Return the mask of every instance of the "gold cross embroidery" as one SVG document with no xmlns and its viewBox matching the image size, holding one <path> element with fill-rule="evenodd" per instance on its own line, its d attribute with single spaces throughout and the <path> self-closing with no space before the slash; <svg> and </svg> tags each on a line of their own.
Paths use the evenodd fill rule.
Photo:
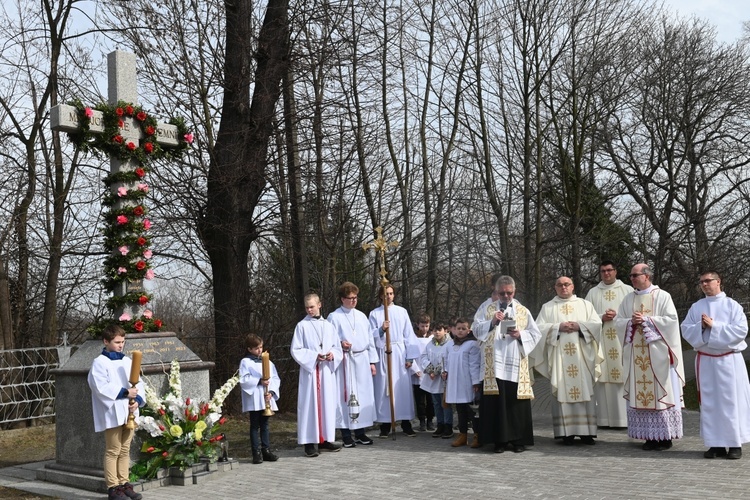
<svg viewBox="0 0 750 500">
<path fill-rule="evenodd" d="M 577 352 L 577 348 L 575 344 L 571 342 L 569 342 L 565 344 L 564 348 L 563 348 L 566 355 L 571 356 L 575 355 Z"/>
<path fill-rule="evenodd" d="M 569 397 L 574 400 L 578 400 L 581 396 L 581 392 L 579 388 L 577 387 L 572 387 L 569 391 Z"/>
<path fill-rule="evenodd" d="M 621 374 L 619 369 L 615 368 L 613 368 L 610 372 L 610 376 L 611 380 L 616 381 L 614 380 L 619 380 Z"/>
<path fill-rule="evenodd" d="M 611 360 L 617 360 L 619 356 L 619 351 L 618 349 L 613 347 L 614 348 L 610 348 L 608 352 L 608 355 Z"/>
<path fill-rule="evenodd" d="M 566 304 L 561 307 L 561 311 L 563 315 L 568 315 L 572 313 L 574 309 L 572 305 L 568 304 Z"/>
<path fill-rule="evenodd" d="M 567 367 L 567 373 L 569 377 L 575 377 L 578 375 L 579 371 L 578 367 L 576 365 L 572 364 Z"/>
<path fill-rule="evenodd" d="M 637 386 L 643 386 L 643 391 L 647 390 L 649 385 L 653 385 L 653 381 L 647 379 L 645 374 L 643 374 L 641 380 L 636 381 Z"/>
<path fill-rule="evenodd" d="M 651 309 L 646 309 L 643 303 L 641 303 L 639 312 L 643 315 L 645 313 L 650 313 L 652 312 Z"/>
<path fill-rule="evenodd" d="M 604 293 L 604 299 L 607 301 L 611 301 L 615 300 L 616 296 L 616 294 L 611 290 L 609 290 Z"/>
<path fill-rule="evenodd" d="M 639 344 L 634 345 L 634 347 L 639 348 L 641 352 L 641 354 L 645 354 L 647 349 L 648 345 L 643 337 L 641 337 L 640 342 Z"/>
<path fill-rule="evenodd" d="M 608 328 L 605 333 L 606 337 L 610 340 L 615 340 L 617 337 L 617 333 L 615 328 Z"/>
</svg>

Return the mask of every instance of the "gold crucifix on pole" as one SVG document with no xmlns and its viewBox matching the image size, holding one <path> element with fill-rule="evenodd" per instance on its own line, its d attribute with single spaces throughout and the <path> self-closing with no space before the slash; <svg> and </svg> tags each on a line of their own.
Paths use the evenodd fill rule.
<svg viewBox="0 0 750 500">
<path fill-rule="evenodd" d="M 381 294 L 384 312 L 384 325 L 389 325 L 388 304 L 386 293 L 389 283 L 385 263 L 385 253 L 389 246 L 395 248 L 400 244 L 396 241 L 387 242 L 382 233 L 382 227 L 379 226 L 375 228 L 378 237 L 369 243 L 363 243 L 362 248 L 366 253 L 373 248 L 379 257 L 380 268 L 379 272 L 381 289 Z M 387 363 L 387 385 L 386 389 L 390 405 L 391 431 L 393 439 L 395 439 L 395 407 L 393 389 L 392 354 L 390 335 L 390 328 L 383 326 L 385 334 L 385 351 Z"/>
</svg>

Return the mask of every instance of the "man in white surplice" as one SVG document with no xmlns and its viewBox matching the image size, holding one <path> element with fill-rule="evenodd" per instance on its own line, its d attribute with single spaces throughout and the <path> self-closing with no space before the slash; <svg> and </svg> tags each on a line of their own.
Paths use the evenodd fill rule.
<svg viewBox="0 0 750 500">
<path fill-rule="evenodd" d="M 556 298 L 543 305 L 537 319 L 537 324 L 542 334 L 542 339 L 531 355 L 536 369 L 550 381 L 552 393 L 555 399 L 552 404 L 553 430 L 555 438 L 562 438 L 564 444 L 569 445 L 574 443 L 575 436 L 580 436 L 583 443 L 593 445 L 597 434 L 594 385 L 601 373 L 602 354 L 600 346 L 601 320 L 591 303 L 574 295 L 574 285 L 570 278 L 563 276 L 555 281 Z"/>
<path fill-rule="evenodd" d="M 376 368 L 378 357 L 368 320 L 364 313 L 356 309 L 359 289 L 354 283 L 345 282 L 339 287 L 338 294 L 342 305 L 328 316 L 328 321 L 333 324 L 340 340 L 343 352 L 343 360 L 337 370 L 339 389 L 339 408 L 337 418 L 337 426 L 341 431 L 343 446 L 347 448 L 355 447 L 356 444 L 370 445 L 374 442 L 365 434 L 365 430 L 373 425 L 376 416 L 373 387 L 373 376 L 377 373 Z M 350 405 L 356 402 L 356 407 Z"/>
<path fill-rule="evenodd" d="M 604 358 L 601 376 L 595 385 L 597 427 L 625 428 L 627 424 L 626 403 L 624 397 L 624 383 L 622 357 L 623 336 L 618 334 L 614 321 L 619 306 L 625 296 L 633 291 L 632 287 L 617 279 L 617 269 L 612 261 L 603 261 L 599 267 L 601 281 L 587 293 L 586 299 L 593 304 L 602 321 L 601 347 Z"/>
<path fill-rule="evenodd" d="M 304 445 L 306 457 L 318 457 L 318 451 L 340 451 L 340 445 L 335 444 L 336 416 L 338 404 L 338 387 L 335 371 L 342 359 L 342 352 L 339 339 L 332 324 L 321 317 L 320 313 L 322 304 L 317 294 L 312 293 L 305 296 L 305 309 L 308 315 L 296 326 L 291 345 L 291 355 L 300 366 L 298 390 L 297 423 L 298 443 Z"/>
<path fill-rule="evenodd" d="M 721 279 L 718 273 L 711 271 L 701 274 L 699 282 L 705 297 L 692 306 L 681 326 L 683 336 L 697 352 L 695 361 L 697 384 L 699 392 L 701 435 L 708 449 L 704 454 L 705 458 L 725 457 L 729 459 L 740 459 L 742 454 L 741 445 L 750 441 L 750 384 L 742 352 L 747 346 L 745 339 L 748 332 L 748 322 L 742 307 L 721 290 Z"/>
</svg>

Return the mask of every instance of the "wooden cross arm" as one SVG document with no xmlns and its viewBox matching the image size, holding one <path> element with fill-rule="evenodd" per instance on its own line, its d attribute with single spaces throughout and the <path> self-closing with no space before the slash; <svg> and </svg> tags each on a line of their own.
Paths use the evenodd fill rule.
<svg viewBox="0 0 750 500">
<path fill-rule="evenodd" d="M 51 108 L 50 113 L 51 129 L 66 132 L 75 132 L 79 130 L 79 126 L 77 109 L 73 106 L 62 104 Z M 157 122 L 157 142 L 164 147 L 177 147 L 180 143 L 179 133 L 177 127 L 173 125 Z M 134 138 L 140 137 L 140 127 L 135 123 L 135 119 L 131 117 L 123 117 L 123 136 Z M 103 120 L 103 113 L 97 110 L 93 110 L 93 117 L 91 118 L 90 129 L 92 133 L 101 133 L 104 131 Z"/>
</svg>

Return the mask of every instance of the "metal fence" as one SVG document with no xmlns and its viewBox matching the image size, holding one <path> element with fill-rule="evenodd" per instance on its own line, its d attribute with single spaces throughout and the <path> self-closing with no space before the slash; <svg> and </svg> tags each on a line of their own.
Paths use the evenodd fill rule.
<svg viewBox="0 0 750 500">
<path fill-rule="evenodd" d="M 71 346 L 64 342 L 63 346 L 6 350 L 0 350 L 0 428 L 7 428 L 11 423 L 35 419 L 50 418 L 55 416 L 55 388 L 53 376 L 49 372 L 65 363 L 77 346 Z"/>
</svg>

